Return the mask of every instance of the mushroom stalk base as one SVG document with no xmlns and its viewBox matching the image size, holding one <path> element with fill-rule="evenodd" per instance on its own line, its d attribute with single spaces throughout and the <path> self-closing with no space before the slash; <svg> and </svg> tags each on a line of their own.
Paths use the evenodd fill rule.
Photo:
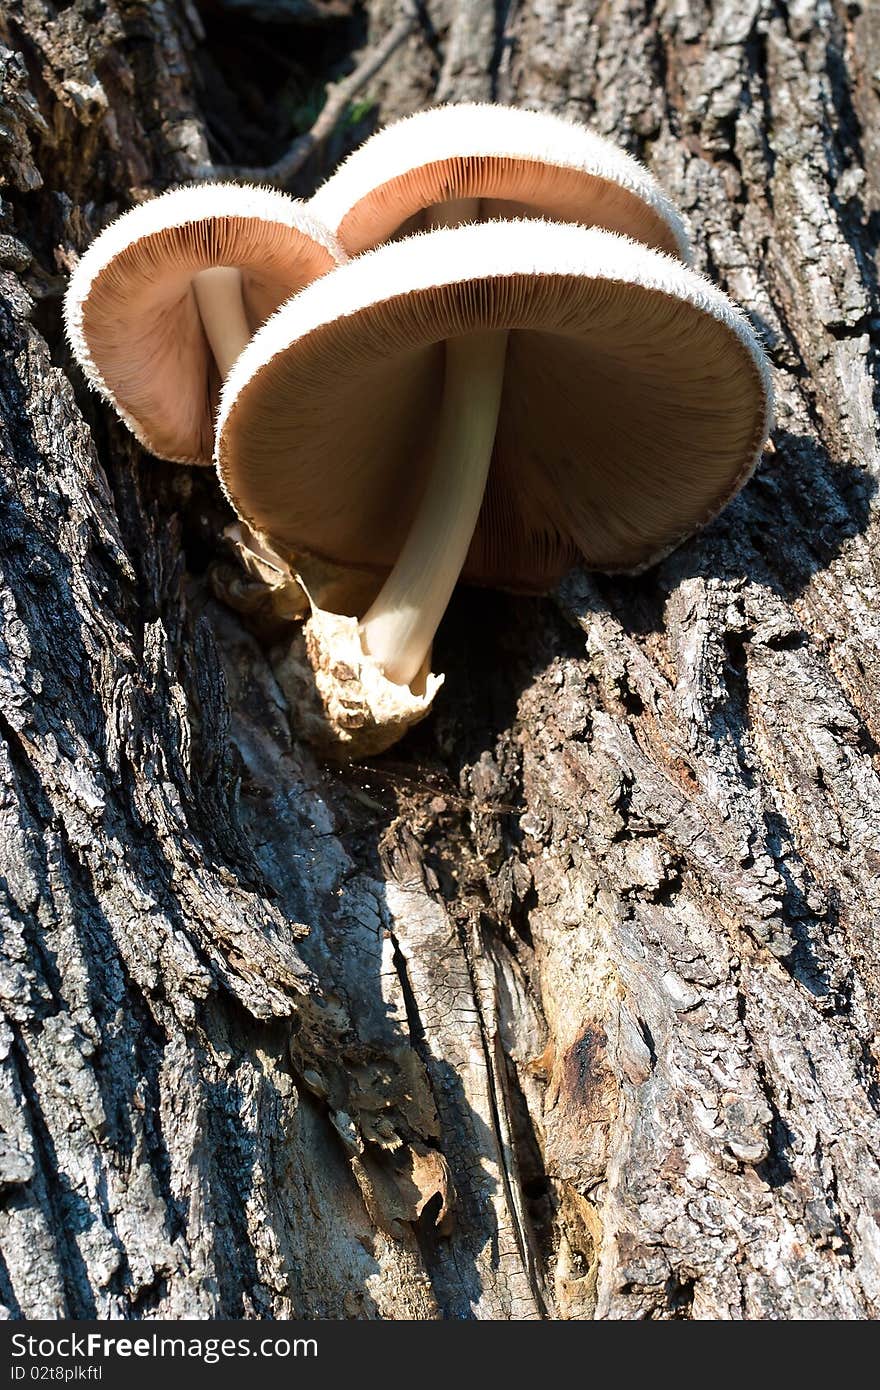
<svg viewBox="0 0 880 1390">
<path fill-rule="evenodd" d="M 389 681 L 375 661 L 363 653 L 357 619 L 321 610 L 313 601 L 310 619 L 286 650 L 273 653 L 273 670 L 289 703 L 291 724 L 297 735 L 326 756 L 339 759 L 357 759 L 381 753 L 397 742 L 408 730 L 428 714 L 444 677 L 428 674 L 419 695 L 407 687 Z"/>
<path fill-rule="evenodd" d="M 508 334 L 505 330 L 490 330 L 447 341 L 443 402 L 433 465 L 419 509 L 394 569 L 361 624 L 363 650 L 377 661 L 390 681 L 408 686 L 420 672 L 465 561 L 482 504 L 493 448 L 502 395 Z"/>
<path fill-rule="evenodd" d="M 193 277 L 192 286 L 206 336 L 221 376 L 224 381 L 235 361 L 247 345 L 252 335 L 247 319 L 243 301 L 241 271 L 235 267 L 214 267 L 199 272 Z"/>
</svg>

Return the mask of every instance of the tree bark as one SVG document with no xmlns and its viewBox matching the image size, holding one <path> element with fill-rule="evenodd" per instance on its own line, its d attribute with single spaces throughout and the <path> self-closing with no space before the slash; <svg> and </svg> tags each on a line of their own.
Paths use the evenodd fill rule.
<svg viewBox="0 0 880 1390">
<path fill-rule="evenodd" d="M 646 159 L 690 221 L 699 265 L 743 304 L 765 338 L 775 370 L 778 427 L 759 473 L 718 522 L 647 575 L 621 580 L 575 573 L 546 601 L 461 591 L 440 632 L 435 659 L 448 678 L 433 717 L 396 750 L 368 765 L 334 769 L 293 742 L 266 650 L 210 588 L 226 516 L 214 478 L 149 459 L 86 389 L 63 344 L 59 306 L 72 260 L 114 213 L 209 162 L 271 163 L 310 121 L 355 48 L 380 41 L 401 14 L 395 0 L 278 5 L 285 28 L 263 27 L 270 5 L 9 0 L 0 19 L 0 487 L 2 744 L 0 1004 L 0 1297 L 11 1317 L 871 1318 L 880 1310 L 880 1092 L 877 1079 L 880 976 L 880 573 L 877 510 L 877 236 L 880 223 L 880 25 L 876 0 L 426 0 L 417 26 L 298 180 L 302 194 L 373 124 L 437 100 L 493 99 L 573 114 Z"/>
</svg>

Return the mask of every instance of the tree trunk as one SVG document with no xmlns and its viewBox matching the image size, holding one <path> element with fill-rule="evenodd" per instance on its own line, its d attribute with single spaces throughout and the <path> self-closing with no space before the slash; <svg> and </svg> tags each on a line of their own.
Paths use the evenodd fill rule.
<svg viewBox="0 0 880 1390">
<path fill-rule="evenodd" d="M 426 0 L 415 29 L 299 177 L 303 194 L 376 122 L 441 99 L 495 99 L 579 116 L 648 161 L 691 222 L 699 265 L 744 305 L 764 336 L 775 367 L 778 429 L 760 472 L 718 523 L 646 576 L 625 580 L 574 574 L 546 601 L 461 591 L 437 639 L 436 664 L 448 677 L 433 716 L 400 747 L 369 766 L 325 767 L 289 736 L 285 705 L 263 647 L 210 588 L 226 515 L 214 477 L 149 459 L 84 386 L 61 337 L 60 302 L 72 261 L 113 214 L 207 161 L 269 163 L 314 116 L 354 50 L 379 41 L 399 16 L 398 0 L 303 0 L 297 4 L 9 0 L 0 19 L 0 341 L 2 889 L 0 1148 L 0 1297 L 13 1317 L 868 1318 L 880 1310 L 880 1136 L 877 1011 L 880 982 L 880 568 L 876 509 L 876 248 L 880 207 L 880 26 L 875 0 Z"/>
</svg>

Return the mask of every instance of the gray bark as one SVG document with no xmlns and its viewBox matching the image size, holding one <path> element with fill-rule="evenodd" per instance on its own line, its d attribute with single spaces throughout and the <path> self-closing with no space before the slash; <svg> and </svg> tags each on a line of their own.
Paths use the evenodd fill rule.
<svg viewBox="0 0 880 1390">
<path fill-rule="evenodd" d="M 207 161 L 270 162 L 282 153 L 314 85 L 341 77 L 351 45 L 380 41 L 399 15 L 393 0 L 370 0 L 366 37 L 344 3 L 278 7 L 311 23 L 269 33 L 239 5 L 11 0 L 0 19 L 0 338 L 0 678 L 2 689 L 0 1044 L 0 1296 L 11 1317 L 872 1318 L 880 1308 L 878 1051 L 880 816 L 876 386 L 880 27 L 876 4 L 802 0 L 427 0 L 419 29 L 367 88 L 372 114 L 354 110 L 296 186 L 304 194 L 370 123 L 441 99 L 494 98 L 583 117 L 647 160 L 690 220 L 700 265 L 742 302 L 764 335 L 775 367 L 779 424 L 760 472 L 720 521 L 649 574 L 632 581 L 574 574 L 546 601 L 461 592 L 436 645 L 447 682 L 434 715 L 399 748 L 368 767 L 329 768 L 291 740 L 282 696 L 258 639 L 211 594 L 224 514 L 214 479 L 149 460 L 85 389 L 63 346 L 59 306 L 71 260 L 113 213 Z"/>
</svg>

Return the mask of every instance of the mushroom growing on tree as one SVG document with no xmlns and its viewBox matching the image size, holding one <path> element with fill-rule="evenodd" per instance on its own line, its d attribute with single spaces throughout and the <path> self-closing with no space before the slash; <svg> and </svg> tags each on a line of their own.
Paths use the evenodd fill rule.
<svg viewBox="0 0 880 1390">
<path fill-rule="evenodd" d="M 315 216 L 335 233 L 345 250 L 353 256 L 399 236 L 436 226 L 483 220 L 541 217 L 616 231 L 690 263 L 690 245 L 680 217 L 648 170 L 625 152 L 582 125 L 553 114 L 495 105 L 473 103 L 428 109 L 386 126 L 357 148 L 314 196 L 310 205 Z"/>
<path fill-rule="evenodd" d="M 441 678 L 426 675 L 434 634 L 458 579 L 514 590 L 543 593 L 577 560 L 604 571 L 634 571 L 649 565 L 718 513 L 753 470 L 770 427 L 770 382 L 764 355 L 746 320 L 722 292 L 672 258 L 608 232 L 560 223 L 516 221 L 474 224 L 432 231 L 383 246 L 342 266 L 292 299 L 255 337 L 231 371 L 223 391 L 217 430 L 217 464 L 227 494 L 242 518 L 295 564 L 308 589 L 312 566 L 342 565 L 360 573 L 375 595 L 365 609 L 339 616 L 317 608 L 285 666 L 296 718 L 309 737 L 354 756 L 382 750 L 428 710 Z M 305 699 L 304 654 L 314 669 L 313 699 Z"/>
<path fill-rule="evenodd" d="M 301 204 L 276 190 L 228 184 L 209 184 L 173 190 L 132 209 L 104 230 L 82 257 L 70 281 L 65 300 L 65 321 L 70 344 L 91 385 L 106 398 L 141 443 L 152 453 L 175 462 L 209 465 L 212 455 L 215 413 L 222 381 L 254 332 L 289 296 L 346 259 L 335 238 Z"/>
</svg>

